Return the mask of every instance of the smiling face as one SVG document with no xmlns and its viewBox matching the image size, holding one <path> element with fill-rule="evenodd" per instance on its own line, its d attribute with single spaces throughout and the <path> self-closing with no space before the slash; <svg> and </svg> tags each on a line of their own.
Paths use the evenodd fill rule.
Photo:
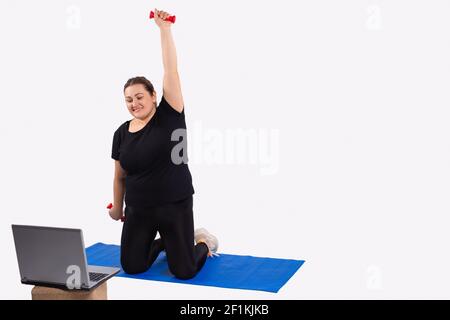
<svg viewBox="0 0 450 320">
<path fill-rule="evenodd" d="M 136 84 L 127 87 L 124 92 L 126 102 L 128 110 L 132 116 L 136 118 L 141 120 L 145 120 L 149 116 L 154 113 L 156 106 L 156 92 L 152 95 L 148 92 L 143 84 Z"/>
</svg>

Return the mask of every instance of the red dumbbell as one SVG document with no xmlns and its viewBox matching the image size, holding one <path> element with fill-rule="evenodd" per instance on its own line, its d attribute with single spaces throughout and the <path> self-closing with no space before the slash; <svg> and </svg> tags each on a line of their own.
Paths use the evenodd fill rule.
<svg viewBox="0 0 450 320">
<path fill-rule="evenodd" d="M 111 202 L 107 207 L 107 209 L 111 209 L 113 206 L 113 205 Z M 125 221 L 125 216 L 124 215 L 119 219 L 123 222 Z"/>
<path fill-rule="evenodd" d="M 168 21 L 172 23 L 175 23 L 176 19 L 176 16 L 171 16 L 167 17 L 164 21 Z M 151 10 L 149 18 L 151 19 L 154 18 L 154 12 L 152 11 Z"/>
</svg>

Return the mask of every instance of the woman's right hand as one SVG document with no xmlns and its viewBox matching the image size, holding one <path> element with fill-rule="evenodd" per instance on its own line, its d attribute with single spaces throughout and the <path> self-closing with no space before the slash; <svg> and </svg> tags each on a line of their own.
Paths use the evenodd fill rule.
<svg viewBox="0 0 450 320">
<path fill-rule="evenodd" d="M 109 214 L 112 219 L 117 221 L 118 220 L 122 218 L 123 215 L 124 217 L 124 213 L 122 208 L 119 208 L 115 206 L 114 206 L 110 209 L 109 210 Z"/>
</svg>

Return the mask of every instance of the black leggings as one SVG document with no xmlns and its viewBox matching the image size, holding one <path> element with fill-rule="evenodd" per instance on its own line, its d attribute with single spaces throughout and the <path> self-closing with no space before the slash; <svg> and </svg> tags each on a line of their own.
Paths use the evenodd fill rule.
<svg viewBox="0 0 450 320">
<path fill-rule="evenodd" d="M 205 243 L 200 243 L 194 246 L 193 198 L 191 197 L 175 202 L 155 207 L 141 208 L 126 206 L 125 211 L 126 218 L 123 226 L 121 240 L 121 264 L 124 271 L 129 274 L 135 274 L 147 271 L 156 259 L 161 251 L 165 250 L 170 271 L 176 278 L 187 279 L 194 277 L 203 266 L 207 258 L 208 248 Z M 155 239 L 158 230 L 162 238 L 155 240 Z"/>
</svg>

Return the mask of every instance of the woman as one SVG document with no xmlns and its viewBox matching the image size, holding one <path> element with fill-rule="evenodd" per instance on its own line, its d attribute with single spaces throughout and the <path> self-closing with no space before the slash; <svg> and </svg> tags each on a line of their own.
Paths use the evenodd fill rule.
<svg viewBox="0 0 450 320">
<path fill-rule="evenodd" d="M 174 141 L 173 137 L 186 130 L 184 105 L 177 68 L 176 50 L 171 32 L 171 22 L 164 21 L 170 14 L 155 9 L 155 22 L 160 30 L 164 71 L 162 100 L 157 108 L 157 95 L 150 81 L 143 77 L 136 77 L 128 80 L 124 87 L 124 93 L 127 107 L 133 119 L 125 122 L 114 132 L 112 151 L 112 157 L 115 161 L 114 190 L 114 206 L 109 212 L 114 221 L 120 219 L 123 214 L 123 203 L 125 195 L 125 221 L 123 227 L 121 241 L 121 262 L 123 270 L 130 274 L 145 272 L 152 264 L 162 250 L 166 251 L 169 269 L 178 279 L 191 279 L 203 266 L 208 256 L 212 256 L 217 250 L 218 240 L 204 228 L 194 231 L 193 214 L 193 196 L 194 192 L 191 175 L 186 161 L 178 161 L 187 155 L 185 133 L 181 142 Z M 179 143 L 185 144 L 180 155 Z M 154 240 L 157 232 L 161 235 L 160 239 Z"/>
</svg>

